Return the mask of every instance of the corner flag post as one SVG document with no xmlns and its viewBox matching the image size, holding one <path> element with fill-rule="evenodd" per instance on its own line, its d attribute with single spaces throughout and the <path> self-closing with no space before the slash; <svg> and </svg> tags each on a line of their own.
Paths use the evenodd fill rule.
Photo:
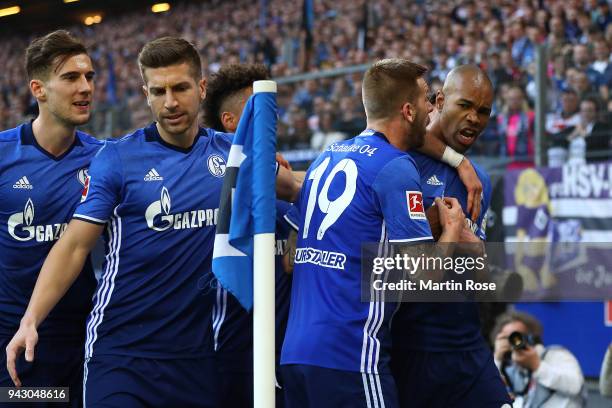
<svg viewBox="0 0 612 408">
<path fill-rule="evenodd" d="M 275 235 L 273 231 L 254 234 L 254 256 L 253 260 L 254 280 L 253 340 L 254 376 L 254 408 L 275 408 L 275 260 L 274 255 Z M 266 93 L 271 97 L 264 98 L 256 97 L 254 107 L 254 153 L 253 157 L 254 167 L 254 186 L 267 186 L 267 188 L 254 188 L 253 195 L 254 214 L 258 213 L 257 208 L 275 208 L 275 178 L 269 174 L 270 167 L 274 160 L 276 145 L 276 123 L 277 119 L 276 98 L 277 87 L 275 81 L 255 81 L 253 85 L 253 94 Z M 255 231 L 270 230 L 262 225 L 276 224 L 272 211 L 262 211 L 266 218 L 272 214 L 272 220 L 255 219 Z M 257 228 L 257 223 L 263 227 Z"/>
</svg>

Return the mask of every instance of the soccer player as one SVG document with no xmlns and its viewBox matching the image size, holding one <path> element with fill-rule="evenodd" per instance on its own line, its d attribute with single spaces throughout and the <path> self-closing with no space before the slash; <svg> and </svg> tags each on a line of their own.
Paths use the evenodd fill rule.
<svg viewBox="0 0 612 408">
<path fill-rule="evenodd" d="M 300 199 L 301 221 L 296 251 L 289 321 L 281 358 L 281 370 L 286 407 L 397 407 L 397 394 L 389 366 L 391 341 L 388 326 L 394 305 L 377 300 L 367 303 L 361 301 L 361 244 L 367 242 L 382 242 L 381 249 L 389 242 L 414 242 L 432 240 L 430 229 L 420 204 L 421 192 L 420 178 L 414 162 L 406 151 L 421 146 L 432 107 L 427 97 L 428 87 L 423 77 L 426 68 L 402 59 L 387 59 L 375 63 L 365 74 L 362 85 L 362 92 L 368 128 L 355 138 L 333 144 L 314 161 L 307 173 Z M 446 227 L 440 239 L 444 242 L 456 241 L 463 224 L 463 215 L 456 199 L 447 199 L 448 207 L 438 200 L 440 214 Z"/>
<path fill-rule="evenodd" d="M 35 120 L 0 133 L 0 222 L 2 229 L 0 236 L 0 344 L 3 351 L 19 326 L 19 322 L 25 310 L 44 259 L 66 228 L 80 197 L 90 162 L 103 143 L 77 130 L 77 126 L 87 123 L 90 117 L 94 90 L 94 72 L 91 60 L 84 45 L 66 31 L 55 31 L 32 42 L 26 50 L 25 69 L 31 92 L 38 104 L 39 114 Z M 96 283 L 91 263 L 84 258 L 79 268 L 83 271 L 62 300 L 39 328 L 41 337 L 36 363 L 29 363 L 22 359 L 17 360 L 17 370 L 24 386 L 57 386 L 70 387 L 71 406 L 79 406 L 83 369 L 83 347 L 85 336 L 85 323 Z M 0 388 L 14 385 L 6 369 L 5 352 L 0 359 Z"/>
<path fill-rule="evenodd" d="M 31 361 L 37 337 L 37 328 L 77 276 L 97 237 L 104 231 L 107 243 L 105 269 L 94 299 L 94 306 L 87 323 L 87 337 L 85 348 L 84 400 L 86 405 L 117 407 L 165 407 L 170 406 L 217 407 L 217 387 L 213 356 L 212 310 L 216 293 L 212 286 L 211 258 L 221 189 L 231 140 L 230 135 L 199 127 L 197 121 L 198 109 L 205 95 L 205 81 L 202 77 L 200 55 L 190 43 L 180 38 L 165 37 L 147 43 L 140 52 L 138 61 L 144 82 L 143 89 L 156 122 L 115 142 L 106 143 L 92 162 L 88 181 L 82 199 L 63 237 L 53 248 L 43 266 L 29 305 L 18 331 L 7 348 L 7 364 L 14 382 L 20 383 L 13 366 L 15 358 L 24 348 Z M 288 191 L 296 195 L 291 184 Z"/>
<path fill-rule="evenodd" d="M 462 303 L 403 303 L 394 317 L 392 329 L 393 350 L 392 365 L 398 388 L 401 407 L 485 407 L 498 408 L 510 402 L 499 374 L 493 361 L 492 354 L 481 334 L 477 303 L 467 301 Z M 437 94 L 436 101 L 437 116 L 428 128 L 428 135 L 446 143 L 458 152 L 465 153 L 471 146 L 487 125 L 493 102 L 493 86 L 486 74 L 478 66 L 462 65 L 452 70 L 447 77 L 442 90 Z M 420 172 L 425 208 L 431 206 L 435 198 L 448 196 L 457 198 L 464 212 L 466 226 L 461 233 L 461 241 L 478 244 L 485 239 L 486 212 L 491 198 L 491 185 L 489 177 L 477 164 L 473 164 L 484 188 L 484 193 L 481 199 L 481 212 L 476 223 L 472 222 L 467 211 L 467 191 L 452 167 L 423 155 L 411 152 Z"/>
<path fill-rule="evenodd" d="M 215 346 L 215 356 L 218 362 L 220 388 L 219 395 L 222 406 L 251 408 L 253 404 L 253 315 L 245 310 L 231 293 L 221 287 L 217 287 L 217 296 L 213 314 L 213 323 Z M 219 71 L 213 74 L 207 79 L 206 90 L 206 97 L 203 104 L 204 120 L 211 128 L 232 133 L 236 130 L 246 102 L 253 92 L 252 85 L 254 81 L 269 79 L 265 66 L 254 64 L 230 64 L 221 67 Z M 291 285 L 291 276 L 285 272 L 281 262 L 287 243 L 290 227 L 283 217 L 290 207 L 289 203 L 277 199 L 276 248 L 276 275 L 275 288 L 276 310 L 276 349 L 278 362 L 288 316 Z M 277 387 L 277 408 L 282 406 L 282 394 Z"/>
</svg>

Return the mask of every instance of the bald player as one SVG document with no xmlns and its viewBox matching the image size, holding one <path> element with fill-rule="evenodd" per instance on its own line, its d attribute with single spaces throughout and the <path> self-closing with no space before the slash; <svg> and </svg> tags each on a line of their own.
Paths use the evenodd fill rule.
<svg viewBox="0 0 612 408">
<path fill-rule="evenodd" d="M 500 376 L 494 364 L 491 352 L 482 336 L 477 303 L 469 301 L 457 303 L 403 303 L 393 320 L 392 335 L 393 346 L 392 366 L 398 389 L 401 407 L 484 407 L 499 408 L 510 401 Z M 494 94 L 493 86 L 485 73 L 476 66 L 462 65 L 454 69 L 448 74 L 443 89 L 436 95 L 435 108 L 437 112 L 427 130 L 427 137 L 445 143 L 459 153 L 465 154 L 486 127 L 491 111 Z M 472 221 L 468 212 L 468 193 L 454 168 L 418 153 L 410 153 L 417 164 L 419 170 L 425 208 L 430 207 L 436 197 L 454 197 L 459 201 L 466 217 L 461 242 L 479 243 L 485 239 L 485 219 L 491 196 L 491 184 L 488 175 L 476 164 L 472 163 L 483 186 L 483 192 L 480 202 L 481 211 L 477 219 Z"/>
</svg>

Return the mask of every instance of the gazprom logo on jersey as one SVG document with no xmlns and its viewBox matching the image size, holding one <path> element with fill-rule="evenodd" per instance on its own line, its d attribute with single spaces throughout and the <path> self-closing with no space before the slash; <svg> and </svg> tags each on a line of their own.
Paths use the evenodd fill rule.
<svg viewBox="0 0 612 408">
<path fill-rule="evenodd" d="M 48 242 L 58 240 L 67 228 L 67 223 L 62 223 L 43 225 L 32 225 L 34 220 L 34 205 L 30 197 L 27 201 L 23 212 L 16 213 L 11 215 L 8 220 L 8 233 L 15 239 L 22 242 L 34 239 L 38 242 Z"/>
<path fill-rule="evenodd" d="M 225 175 L 226 167 L 226 161 L 220 155 L 213 154 L 208 157 L 207 161 L 207 165 L 210 172 L 213 176 L 221 178 Z"/>
<path fill-rule="evenodd" d="M 297 248 L 294 260 L 295 264 L 305 263 L 309 263 L 325 267 L 344 270 L 344 266 L 346 261 L 346 255 L 342 253 L 327 251 L 308 247 L 306 248 Z"/>
<path fill-rule="evenodd" d="M 171 198 L 168 189 L 164 186 L 161 191 L 160 200 L 154 202 L 149 205 L 145 212 L 145 216 L 148 227 L 156 231 L 164 231 L 172 228 L 176 230 L 199 228 L 206 226 L 213 226 L 217 224 L 218 208 L 186 211 L 173 214 L 171 212 Z"/>
</svg>

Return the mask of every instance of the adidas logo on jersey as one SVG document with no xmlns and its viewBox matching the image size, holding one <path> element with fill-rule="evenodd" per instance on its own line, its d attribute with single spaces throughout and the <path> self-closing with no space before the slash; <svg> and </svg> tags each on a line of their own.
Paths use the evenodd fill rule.
<svg viewBox="0 0 612 408">
<path fill-rule="evenodd" d="M 426 183 L 430 185 L 432 185 L 439 186 L 445 184 L 439 180 L 436 175 L 432 175 L 427 181 Z"/>
<path fill-rule="evenodd" d="M 145 181 L 159 181 L 163 180 L 163 177 L 153 168 L 145 175 L 144 180 Z"/>
<path fill-rule="evenodd" d="M 25 189 L 29 190 L 33 189 L 33 185 L 31 184 L 30 183 L 26 176 L 25 176 L 21 178 L 13 185 L 14 190 L 15 189 Z"/>
</svg>

